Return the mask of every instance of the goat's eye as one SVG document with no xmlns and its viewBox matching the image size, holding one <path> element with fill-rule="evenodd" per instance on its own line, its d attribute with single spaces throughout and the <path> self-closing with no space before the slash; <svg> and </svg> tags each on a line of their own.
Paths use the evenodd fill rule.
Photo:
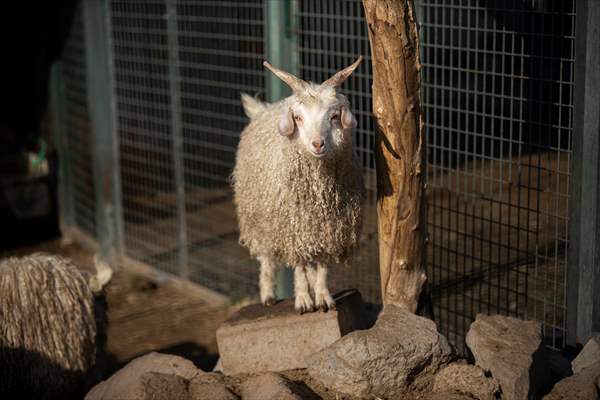
<svg viewBox="0 0 600 400">
<path fill-rule="evenodd" d="M 301 123 L 303 121 L 302 117 L 298 115 L 294 115 L 294 119 L 297 123 Z"/>
<path fill-rule="evenodd" d="M 331 121 L 335 121 L 339 120 L 340 115 L 338 114 L 340 113 L 336 112 L 331 115 Z"/>
</svg>

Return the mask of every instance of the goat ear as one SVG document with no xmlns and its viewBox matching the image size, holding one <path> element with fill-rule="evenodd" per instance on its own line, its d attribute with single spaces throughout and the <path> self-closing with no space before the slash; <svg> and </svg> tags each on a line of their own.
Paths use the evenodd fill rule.
<svg viewBox="0 0 600 400">
<path fill-rule="evenodd" d="M 345 129 L 351 129 L 356 128 L 357 124 L 357 122 L 354 116 L 346 105 L 341 108 L 341 118 L 340 118 L 342 126 Z"/>
<path fill-rule="evenodd" d="M 287 109 L 281 116 L 278 125 L 278 129 L 279 133 L 283 136 L 288 136 L 292 135 L 295 129 L 295 125 L 292 116 L 292 111 Z"/>
</svg>

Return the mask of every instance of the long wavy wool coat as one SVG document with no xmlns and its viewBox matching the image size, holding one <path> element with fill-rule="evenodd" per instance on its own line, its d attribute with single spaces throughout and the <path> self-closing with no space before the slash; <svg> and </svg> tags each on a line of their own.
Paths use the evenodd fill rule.
<svg viewBox="0 0 600 400">
<path fill-rule="evenodd" d="M 294 267 L 313 262 L 322 262 L 328 264 L 344 262 L 358 244 L 362 223 L 361 205 L 366 195 L 361 169 L 351 144 L 353 139 L 349 139 L 329 157 L 318 159 L 308 154 L 299 141 L 280 135 L 277 129 L 279 116 L 290 106 L 289 98 L 276 103 L 268 104 L 256 113 L 242 133 L 236 157 L 236 164 L 232 178 L 240 230 L 240 242 L 248 248 L 253 256 L 269 255 L 282 264 Z"/>
</svg>

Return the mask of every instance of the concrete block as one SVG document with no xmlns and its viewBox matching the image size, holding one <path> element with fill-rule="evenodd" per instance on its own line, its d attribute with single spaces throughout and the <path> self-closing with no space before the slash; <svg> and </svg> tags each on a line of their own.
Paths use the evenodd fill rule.
<svg viewBox="0 0 600 400">
<path fill-rule="evenodd" d="M 306 367 L 305 357 L 323 349 L 348 333 L 362 328 L 362 299 L 358 290 L 347 290 L 334 295 L 337 309 L 326 312 L 318 311 L 299 315 L 294 309 L 293 299 L 284 300 L 271 307 L 264 307 L 261 303 L 244 307 L 221 325 L 216 334 L 220 357 L 220 362 L 223 373 L 229 375 L 244 373 L 275 372 Z"/>
</svg>

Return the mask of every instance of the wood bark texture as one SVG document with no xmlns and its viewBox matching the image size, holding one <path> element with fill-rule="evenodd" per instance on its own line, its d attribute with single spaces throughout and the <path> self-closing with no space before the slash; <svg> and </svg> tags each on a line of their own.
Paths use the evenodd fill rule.
<svg viewBox="0 0 600 400">
<path fill-rule="evenodd" d="M 425 190 L 424 191 L 426 161 L 425 154 L 423 120 L 421 111 L 419 45 L 418 30 L 413 0 L 363 0 L 369 35 L 373 72 L 373 108 L 378 128 L 375 153 L 377 174 L 379 249 L 382 296 L 383 305 L 392 304 L 416 312 L 420 294 L 426 281 L 424 266 L 425 247 L 427 234 Z"/>
</svg>

